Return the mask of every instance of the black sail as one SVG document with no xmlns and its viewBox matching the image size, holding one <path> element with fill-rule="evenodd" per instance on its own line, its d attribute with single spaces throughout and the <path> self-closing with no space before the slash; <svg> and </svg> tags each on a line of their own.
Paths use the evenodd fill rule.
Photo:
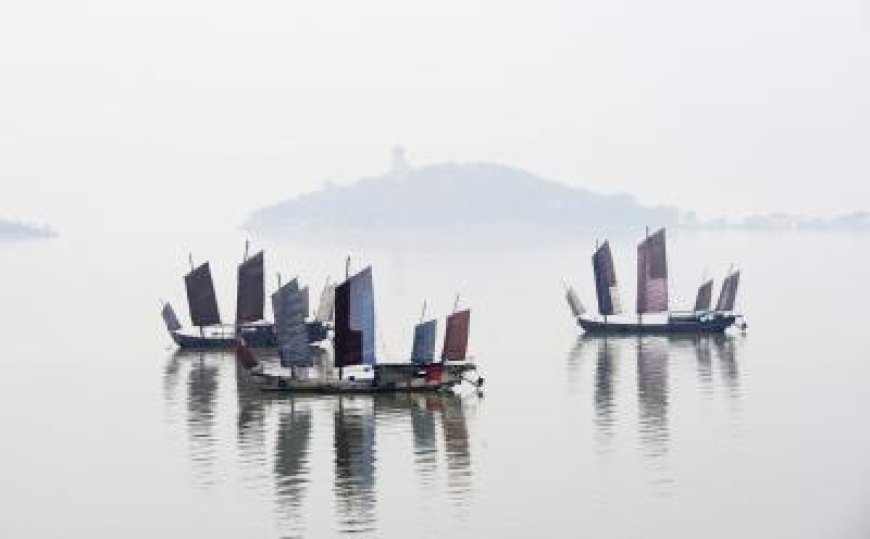
<svg viewBox="0 0 870 539">
<path fill-rule="evenodd" d="M 221 323 L 211 272 L 208 261 L 193 270 L 185 277 L 185 283 L 192 324 L 196 326 L 207 326 Z"/>
<path fill-rule="evenodd" d="M 606 240 L 594 253 L 592 259 L 595 279 L 597 302 L 598 300 L 599 313 L 603 315 L 612 315 L 621 313 L 621 307 L 619 299 L 615 269 L 609 244 Z"/>
<path fill-rule="evenodd" d="M 664 312 L 668 310 L 668 280 L 665 230 L 661 229 L 645 239 L 638 246 L 638 270 L 637 274 L 638 282 L 636 309 L 638 314 Z"/>
<path fill-rule="evenodd" d="M 711 309 L 712 298 L 713 282 L 712 280 L 708 280 L 699 287 L 694 307 L 694 311 L 707 311 Z"/>
<path fill-rule="evenodd" d="M 238 284 L 236 318 L 237 323 L 258 321 L 263 319 L 265 294 L 264 277 L 264 256 L 262 250 L 260 252 L 244 261 L 238 268 Z"/>
</svg>

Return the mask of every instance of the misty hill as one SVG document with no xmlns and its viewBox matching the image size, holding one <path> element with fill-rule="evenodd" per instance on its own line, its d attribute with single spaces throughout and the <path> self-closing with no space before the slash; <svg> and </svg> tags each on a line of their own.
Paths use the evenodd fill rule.
<svg viewBox="0 0 870 539">
<path fill-rule="evenodd" d="M 606 230 L 677 224 L 679 213 L 675 208 L 641 206 L 629 195 L 605 195 L 548 181 L 518 168 L 490 163 L 439 164 L 410 169 L 400 157 L 394 160 L 393 171 L 384 175 L 364 178 L 346 186 L 328 185 L 318 191 L 293 198 L 253 212 L 244 226 L 249 230 L 269 234 L 306 230 L 396 232 L 410 234 L 431 230 L 464 230 L 481 233 L 519 230 L 529 232 L 545 231 L 555 233 L 583 230 Z"/>
<path fill-rule="evenodd" d="M 42 226 L 38 226 L 2 219 L 0 219 L 0 240 L 5 239 L 32 239 L 54 237 L 56 233 L 48 227 Z"/>
</svg>

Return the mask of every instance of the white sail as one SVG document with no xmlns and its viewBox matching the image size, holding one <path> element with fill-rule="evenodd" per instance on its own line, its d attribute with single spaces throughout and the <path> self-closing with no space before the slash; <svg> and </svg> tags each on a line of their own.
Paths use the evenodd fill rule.
<svg viewBox="0 0 870 539">
<path fill-rule="evenodd" d="M 334 309 L 335 285 L 327 281 L 321 293 L 319 304 L 315 315 L 315 319 L 320 322 L 331 322 L 334 317 Z"/>
</svg>

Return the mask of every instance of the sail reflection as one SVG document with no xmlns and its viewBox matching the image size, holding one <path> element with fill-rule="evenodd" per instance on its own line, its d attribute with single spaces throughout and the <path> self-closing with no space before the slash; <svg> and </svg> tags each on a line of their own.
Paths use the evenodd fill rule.
<svg viewBox="0 0 870 539">
<path fill-rule="evenodd" d="M 313 490 L 314 477 L 326 480 L 331 476 L 336 517 L 330 520 L 338 533 L 377 534 L 378 524 L 378 493 L 383 487 L 379 483 L 408 479 L 397 474 L 405 462 L 420 488 L 408 493 L 420 499 L 403 510 L 419 513 L 419 521 L 425 521 L 441 501 L 433 492 L 444 492 L 451 509 L 441 522 L 452 527 L 466 518 L 473 486 L 472 450 L 467 421 L 468 401 L 477 397 L 448 394 L 415 394 L 336 396 L 293 396 L 265 393 L 246 384 L 236 371 L 233 353 L 178 351 L 168 359 L 163 376 L 163 395 L 169 412 L 168 423 L 185 427 L 194 487 L 208 487 L 237 474 L 217 473 L 217 462 L 235 464 L 252 497 L 274 507 L 277 525 L 283 537 L 303 537 L 323 526 L 323 520 L 311 520 L 313 492 L 324 492 L 325 485 Z M 237 436 L 234 444 L 220 438 L 232 424 Z M 379 463 L 389 462 L 390 474 L 379 473 Z M 235 395 L 221 389 L 235 387 Z M 186 420 L 177 422 L 173 414 Z"/>
<path fill-rule="evenodd" d="M 606 336 L 582 335 L 569 353 L 568 371 L 569 379 L 575 376 L 576 365 L 582 358 L 595 358 L 593 397 L 595 425 L 605 450 L 614 435 L 616 418 L 630 416 L 629 403 L 632 391 L 637 393 L 637 430 L 644 455 L 653 459 L 659 459 L 667 454 L 671 435 L 669 423 L 672 391 L 670 387 L 671 369 L 685 369 L 695 364 L 699 390 L 707 396 L 711 395 L 715 385 L 714 360 L 718 361 L 721 383 L 729 399 L 737 399 L 740 394 L 740 376 L 737 358 L 741 337 L 727 335 L 647 336 Z M 621 390 L 617 367 L 620 358 L 624 359 L 636 357 L 636 390 L 627 389 Z M 686 358 L 694 359 L 687 363 Z"/>
</svg>

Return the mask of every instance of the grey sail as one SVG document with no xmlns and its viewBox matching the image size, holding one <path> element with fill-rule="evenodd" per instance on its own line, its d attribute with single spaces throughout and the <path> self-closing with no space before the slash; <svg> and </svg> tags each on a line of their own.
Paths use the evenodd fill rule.
<svg viewBox="0 0 870 539">
<path fill-rule="evenodd" d="M 736 300 L 736 296 L 739 283 L 740 273 L 739 271 L 735 271 L 728 276 L 723 283 L 716 309 L 717 311 L 730 312 L 734 310 Z"/>
<path fill-rule="evenodd" d="M 162 317 L 164 321 L 168 331 L 173 332 L 178 330 L 182 327 L 171 305 L 167 302 L 165 303 L 161 312 Z"/>
<path fill-rule="evenodd" d="M 185 285 L 192 323 L 195 326 L 205 326 L 221 324 L 213 282 L 208 261 L 193 270 L 185 277 Z"/>
<path fill-rule="evenodd" d="M 668 311 L 668 282 L 665 229 L 661 229 L 644 239 L 638 246 L 637 295 L 636 310 L 638 314 L 664 312 Z"/>
<path fill-rule="evenodd" d="M 566 300 L 572 313 L 575 318 L 585 313 L 586 309 L 581 302 L 576 292 L 573 288 L 569 286 L 566 291 Z"/>
<path fill-rule="evenodd" d="M 706 311 L 710 310 L 712 301 L 713 280 L 708 280 L 699 287 L 694 307 L 694 311 Z"/>
<path fill-rule="evenodd" d="M 306 320 L 309 310 L 309 296 L 307 287 L 299 289 L 295 279 L 274 293 L 272 299 L 275 318 L 275 329 L 279 347 L 279 354 L 282 367 L 313 367 L 313 359 L 308 342 L 308 334 Z"/>
<path fill-rule="evenodd" d="M 615 268 L 610 249 L 609 242 L 605 241 L 596 251 L 593 255 L 592 259 L 595 279 L 596 293 L 599 310 L 600 315 L 614 315 L 622 312 L 621 304 L 619 299 Z"/>
<path fill-rule="evenodd" d="M 434 358 L 437 330 L 437 321 L 435 319 L 420 323 L 415 326 L 414 336 L 411 357 L 413 363 L 422 364 L 427 364 L 432 362 Z"/>
<path fill-rule="evenodd" d="M 244 261 L 238 268 L 238 282 L 236 319 L 237 323 L 258 321 L 263 319 L 265 295 L 264 276 L 264 256 L 262 250 L 260 252 Z"/>
<path fill-rule="evenodd" d="M 332 322 L 334 315 L 335 285 L 327 281 L 327 282 L 323 289 L 315 316 L 315 319 L 320 322 Z"/>
</svg>

